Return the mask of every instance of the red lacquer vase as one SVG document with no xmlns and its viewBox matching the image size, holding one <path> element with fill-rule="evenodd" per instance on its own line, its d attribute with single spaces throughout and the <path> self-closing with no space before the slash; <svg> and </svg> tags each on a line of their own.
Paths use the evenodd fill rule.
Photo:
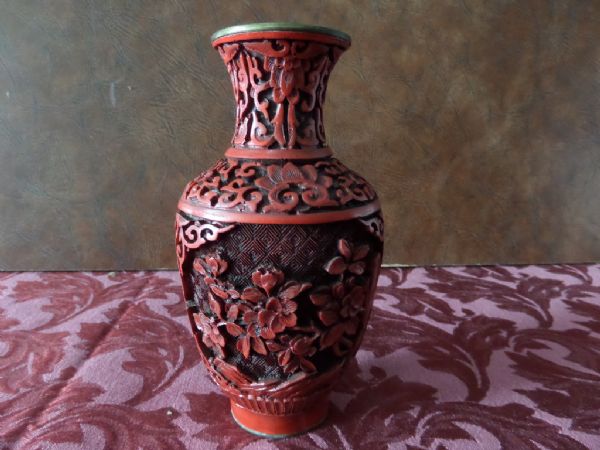
<svg viewBox="0 0 600 450">
<path fill-rule="evenodd" d="M 285 23 L 240 25 L 219 31 L 213 37 L 212 44 L 223 58 L 231 79 L 237 109 L 234 137 L 223 158 L 188 184 L 178 204 L 176 219 L 177 258 L 193 332 L 203 361 L 213 379 L 230 399 L 233 418 L 246 430 L 267 436 L 285 436 L 305 431 L 319 425 L 327 415 L 329 393 L 359 346 L 370 314 L 383 248 L 383 224 L 377 195 L 368 182 L 334 158 L 325 138 L 322 111 L 328 77 L 341 54 L 351 45 L 348 35 L 328 28 Z"/>
</svg>

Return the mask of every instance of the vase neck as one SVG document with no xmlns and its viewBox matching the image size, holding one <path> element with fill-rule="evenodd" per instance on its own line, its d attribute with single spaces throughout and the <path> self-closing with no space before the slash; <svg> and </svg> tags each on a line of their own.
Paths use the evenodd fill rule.
<svg viewBox="0 0 600 450">
<path fill-rule="evenodd" d="M 323 42 L 290 38 L 283 33 L 279 35 L 254 33 L 251 39 L 243 39 L 214 44 L 225 63 L 231 79 L 236 103 L 236 118 L 232 152 L 238 149 L 245 154 L 251 154 L 251 150 L 256 150 L 257 157 L 273 152 L 282 155 L 288 153 L 302 156 L 304 150 L 309 154 L 323 154 L 328 151 L 323 122 L 323 108 L 328 78 L 338 58 L 349 44 L 342 41 Z"/>
</svg>

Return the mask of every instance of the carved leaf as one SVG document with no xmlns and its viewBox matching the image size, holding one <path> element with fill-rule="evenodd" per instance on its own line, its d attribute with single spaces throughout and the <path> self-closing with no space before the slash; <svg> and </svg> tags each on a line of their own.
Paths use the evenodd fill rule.
<svg viewBox="0 0 600 450">
<path fill-rule="evenodd" d="M 344 332 L 345 328 L 345 324 L 337 324 L 326 332 L 326 333 L 322 335 L 320 345 L 321 349 L 325 349 L 338 342 L 342 336 Z"/>
<path fill-rule="evenodd" d="M 345 288 L 344 283 L 340 282 L 336 282 L 332 287 L 332 291 L 334 298 L 339 299 L 343 298 L 343 297 L 345 293 Z"/>
<path fill-rule="evenodd" d="M 252 341 L 252 347 L 255 352 L 259 354 L 266 355 L 268 354 L 267 350 L 263 341 L 261 338 L 253 338 Z"/>
<path fill-rule="evenodd" d="M 224 260 L 220 258 L 214 257 L 210 257 L 206 259 L 206 261 L 210 269 L 212 274 L 216 276 L 220 275 L 225 272 L 228 266 L 227 262 Z"/>
<path fill-rule="evenodd" d="M 260 336 L 263 338 L 269 340 L 273 339 L 276 337 L 276 333 L 271 329 L 268 327 L 264 327 L 261 329 Z"/>
<path fill-rule="evenodd" d="M 281 344 L 275 341 L 267 341 L 266 345 L 269 350 L 270 351 L 275 353 L 278 352 L 282 351 L 284 348 Z"/>
<path fill-rule="evenodd" d="M 285 330 L 285 324 L 282 322 L 280 314 L 274 314 L 271 318 L 268 327 L 272 332 L 277 333 L 275 334 L 280 333 Z"/>
<path fill-rule="evenodd" d="M 302 166 L 302 170 L 305 176 L 305 178 L 313 182 L 316 182 L 318 178 L 318 173 L 314 165 L 307 164 L 307 165 Z M 327 187 L 327 182 L 325 179 L 323 184 Z M 330 180 L 329 176 L 324 178 L 329 178 Z"/>
<path fill-rule="evenodd" d="M 307 373 L 313 373 L 317 370 L 315 366 L 312 362 L 307 359 L 301 357 L 300 361 L 300 365 L 302 370 Z"/>
<path fill-rule="evenodd" d="M 232 306 L 231 304 L 227 312 L 227 319 L 230 320 L 236 320 L 239 314 L 239 307 L 237 304 L 233 304 Z"/>
<path fill-rule="evenodd" d="M 265 326 L 269 323 L 274 316 L 274 312 L 266 310 L 262 310 L 258 312 L 258 321 L 259 325 L 264 327 Z"/>
<path fill-rule="evenodd" d="M 324 268 L 327 272 L 333 275 L 339 275 L 343 273 L 346 269 L 347 265 L 343 257 L 339 256 L 336 256 L 327 263 Z"/>
<path fill-rule="evenodd" d="M 257 271 L 253 272 L 251 277 L 252 281 L 252 283 L 256 286 L 260 286 L 261 278 L 262 274 L 260 271 Z"/>
<path fill-rule="evenodd" d="M 193 262 L 193 269 L 197 272 L 206 277 L 207 273 L 201 262 L 201 260 L 200 258 L 196 258 Z"/>
<path fill-rule="evenodd" d="M 286 349 L 286 350 L 279 353 L 278 356 L 278 363 L 280 366 L 284 366 L 288 364 L 290 362 L 292 355 L 292 353 L 290 349 Z"/>
<path fill-rule="evenodd" d="M 312 303 L 318 306 L 322 306 L 325 305 L 331 301 L 332 299 L 331 295 L 328 294 L 323 292 L 324 293 L 314 293 L 309 296 L 310 299 Z"/>
<path fill-rule="evenodd" d="M 280 102 L 277 106 L 275 116 L 272 122 L 274 129 L 274 137 L 280 146 L 285 146 L 284 121 L 284 107 Z M 278 98 L 278 94 L 282 97 L 280 89 L 276 88 L 273 91 L 274 99 L 277 103 Z M 283 98 L 280 99 L 283 101 Z"/>
<path fill-rule="evenodd" d="M 281 319 L 286 328 L 290 328 L 296 326 L 297 322 L 297 317 L 296 315 L 292 313 L 293 314 L 282 315 Z"/>
<path fill-rule="evenodd" d="M 286 300 L 280 299 L 281 310 L 284 315 L 290 315 L 296 311 L 298 306 L 297 303 L 292 300 Z"/>
<path fill-rule="evenodd" d="M 247 310 L 249 311 L 244 312 L 243 317 L 244 322 L 246 322 L 246 324 L 252 324 L 258 321 L 258 317 L 257 313 L 251 310 Z"/>
<path fill-rule="evenodd" d="M 340 239 L 338 242 L 338 250 L 343 257 L 347 260 L 350 261 L 352 258 L 352 250 L 351 246 L 348 242 L 348 241 L 344 239 Z"/>
<path fill-rule="evenodd" d="M 361 275 L 364 273 L 365 269 L 365 264 L 363 261 L 359 261 L 353 263 L 349 265 L 348 270 L 352 273 L 356 275 Z"/>
<path fill-rule="evenodd" d="M 325 326 L 330 326 L 338 322 L 339 320 L 339 316 L 337 312 L 333 310 L 329 310 L 328 309 L 324 310 L 321 310 L 318 315 L 320 319 Z"/>
<path fill-rule="evenodd" d="M 352 261 L 356 261 L 364 259 L 367 255 L 369 251 L 369 246 L 367 245 L 362 245 L 355 249 L 354 251 Z"/>
<path fill-rule="evenodd" d="M 248 301 L 253 303 L 257 303 L 263 299 L 264 298 L 264 294 L 258 289 L 254 287 L 246 287 L 243 292 L 241 296 L 242 300 Z"/>
<path fill-rule="evenodd" d="M 359 320 L 355 317 L 351 320 L 349 320 L 344 323 L 344 330 L 347 335 L 355 335 L 358 330 L 359 324 Z"/>
<path fill-rule="evenodd" d="M 254 272 L 252 279 L 255 285 L 261 288 L 269 295 L 274 287 L 283 281 L 283 272 L 277 270 L 273 271 L 269 271 L 265 273 L 258 271 Z"/>
<path fill-rule="evenodd" d="M 293 71 L 289 70 L 282 70 L 280 78 L 280 83 L 282 94 L 286 97 L 290 96 L 294 87 L 295 82 L 294 75 Z"/>
<path fill-rule="evenodd" d="M 240 372 L 238 368 L 233 365 L 227 363 L 219 358 L 215 358 L 214 362 L 216 370 L 219 372 L 227 379 L 233 382 L 238 386 L 243 386 L 251 384 L 252 380 L 248 377 Z"/>
<path fill-rule="evenodd" d="M 215 284 L 211 285 L 210 286 L 210 290 L 221 299 L 227 299 L 228 297 L 228 293 L 219 286 Z"/>
<path fill-rule="evenodd" d="M 222 309 L 220 304 L 211 294 L 209 297 L 209 305 L 211 310 L 215 315 L 221 319 L 222 317 Z"/>
<path fill-rule="evenodd" d="M 313 285 L 309 283 L 301 283 L 296 282 L 292 281 L 285 285 L 278 295 L 281 298 L 285 300 L 290 300 L 296 297 L 302 292 L 310 288 Z"/>
<path fill-rule="evenodd" d="M 238 339 L 236 346 L 238 350 L 242 353 L 245 359 L 249 359 L 248 358 L 250 354 L 251 344 L 251 337 L 247 335 L 246 335 Z"/>
<path fill-rule="evenodd" d="M 292 350 L 294 354 L 299 355 L 306 355 L 311 353 L 312 344 L 312 340 L 308 338 L 304 337 L 299 339 L 298 338 L 294 339 L 292 346 Z"/>
<path fill-rule="evenodd" d="M 230 322 L 226 324 L 226 329 L 229 334 L 235 337 L 240 336 L 243 332 L 243 328 L 238 325 Z"/>
</svg>

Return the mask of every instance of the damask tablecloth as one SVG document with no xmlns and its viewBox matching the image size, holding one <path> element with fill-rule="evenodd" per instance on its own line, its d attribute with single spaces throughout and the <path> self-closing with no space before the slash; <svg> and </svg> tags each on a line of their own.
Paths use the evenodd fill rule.
<svg viewBox="0 0 600 450">
<path fill-rule="evenodd" d="M 281 440 L 266 440 L 247 433 L 232 423 L 227 401 L 210 381 L 199 362 L 184 308 L 176 272 L 60 273 L 0 273 L 0 447 L 24 449 L 236 449 L 279 448 L 354 449 L 358 448 L 437 449 L 600 449 L 600 265 L 557 265 L 553 266 L 384 269 L 380 278 L 375 310 L 361 348 L 332 397 L 332 412 L 326 424 L 308 434 Z"/>
</svg>

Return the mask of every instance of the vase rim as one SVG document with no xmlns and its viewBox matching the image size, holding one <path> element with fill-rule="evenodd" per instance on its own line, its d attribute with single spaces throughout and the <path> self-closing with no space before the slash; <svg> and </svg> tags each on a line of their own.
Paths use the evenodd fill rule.
<svg viewBox="0 0 600 450">
<path fill-rule="evenodd" d="M 348 45 L 351 43 L 351 38 L 347 33 L 331 28 L 317 25 L 313 25 L 291 22 L 264 22 L 260 23 L 252 23 L 230 26 L 216 31 L 211 37 L 211 42 L 215 45 L 217 40 L 219 40 L 241 34 L 268 32 L 289 32 L 318 35 L 324 35 L 333 37 L 343 41 Z"/>
</svg>

